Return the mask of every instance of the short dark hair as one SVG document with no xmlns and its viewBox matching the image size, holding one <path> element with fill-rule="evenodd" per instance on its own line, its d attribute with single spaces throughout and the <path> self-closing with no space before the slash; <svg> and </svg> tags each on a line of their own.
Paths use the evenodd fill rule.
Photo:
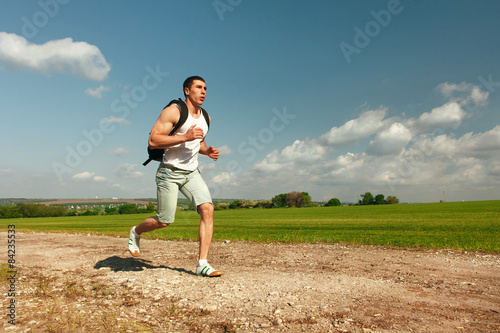
<svg viewBox="0 0 500 333">
<path fill-rule="evenodd" d="M 183 89 L 184 95 L 186 98 L 185 89 L 185 88 L 189 88 L 190 89 L 192 85 L 194 80 L 199 80 L 205 82 L 205 81 L 202 77 L 198 76 L 191 76 L 186 79 L 183 84 Z"/>
</svg>

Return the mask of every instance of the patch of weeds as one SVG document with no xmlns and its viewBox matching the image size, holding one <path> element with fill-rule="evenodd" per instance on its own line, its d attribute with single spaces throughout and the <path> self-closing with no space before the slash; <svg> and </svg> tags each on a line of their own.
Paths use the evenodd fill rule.
<svg viewBox="0 0 500 333">
<path fill-rule="evenodd" d="M 69 332 L 73 332 L 80 328 L 83 331 L 88 324 L 88 318 L 83 315 L 76 310 L 74 304 L 66 304 L 62 307 L 64 307 L 65 311 L 61 319 L 60 327 L 65 329 L 63 331 Z"/>
<path fill-rule="evenodd" d="M 68 332 L 68 320 L 63 311 L 64 306 L 58 305 L 60 304 L 55 304 L 55 300 L 54 303 L 50 304 L 46 313 L 45 318 L 47 321 L 46 332 L 53 333 L 61 333 Z M 70 323 L 74 321 L 69 321 Z"/>
<path fill-rule="evenodd" d="M 188 317 L 190 319 L 193 317 L 198 317 L 203 315 L 206 314 L 199 310 L 188 310 L 188 309 L 177 306 L 173 301 L 167 309 L 162 311 L 162 315 L 167 318 L 172 319 L 180 318 L 184 318 Z"/>
<path fill-rule="evenodd" d="M 75 299 L 86 295 L 85 289 L 74 281 L 66 281 L 65 285 L 64 294 L 65 297 L 71 299 Z"/>
<path fill-rule="evenodd" d="M 106 311 L 101 318 L 101 324 L 105 331 L 110 332 L 117 327 L 118 321 L 116 315 L 116 313 L 110 311 Z"/>
<path fill-rule="evenodd" d="M 42 275 L 37 272 L 36 272 L 34 277 L 35 279 L 35 284 L 34 282 L 35 290 L 35 296 L 40 297 L 50 297 L 54 296 L 50 293 L 50 287 L 53 281 L 53 278 L 50 278 Z"/>
<path fill-rule="evenodd" d="M 7 279 L 11 276 L 10 275 L 9 270 L 10 272 L 9 264 L 5 263 L 1 263 L 0 266 L 0 274 L 1 284 L 7 284 L 9 283 Z"/>
<path fill-rule="evenodd" d="M 170 308 L 166 311 L 166 316 L 172 319 L 175 318 L 180 318 L 184 317 L 185 312 L 186 311 L 179 307 L 178 308 L 175 304 L 171 304 Z"/>
<path fill-rule="evenodd" d="M 111 290 L 107 288 L 109 287 L 101 283 L 96 283 L 92 285 L 91 290 L 94 294 L 96 296 L 105 296 L 114 295 L 114 292 Z"/>
</svg>

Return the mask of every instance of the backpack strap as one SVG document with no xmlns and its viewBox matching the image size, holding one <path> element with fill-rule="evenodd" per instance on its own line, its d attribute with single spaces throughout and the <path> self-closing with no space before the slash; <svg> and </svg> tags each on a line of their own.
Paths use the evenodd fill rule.
<svg viewBox="0 0 500 333">
<path fill-rule="evenodd" d="M 185 122 L 187 119 L 189 112 L 187 106 L 184 101 L 180 98 L 179 99 L 173 100 L 168 104 L 165 108 L 171 105 L 172 104 L 177 104 L 180 108 L 180 116 L 179 120 L 173 128 L 169 135 L 173 135 Z M 210 119 L 208 114 L 206 110 L 200 107 L 200 108 L 205 119 L 207 124 L 208 128 L 210 128 Z"/>
<path fill-rule="evenodd" d="M 187 119 L 189 111 L 188 110 L 187 106 L 184 101 L 183 102 L 180 98 L 176 100 L 172 100 L 165 108 L 173 104 L 177 104 L 180 108 L 180 117 L 176 124 L 173 128 L 169 134 L 171 136 L 184 124 Z"/>
<path fill-rule="evenodd" d="M 206 110 L 200 107 L 200 108 L 202 111 L 202 113 L 206 121 L 208 127 L 207 134 L 210 127 L 210 119 L 208 114 Z M 206 134 L 205 135 L 206 137 Z"/>
<path fill-rule="evenodd" d="M 181 98 L 173 100 L 163 109 L 173 104 L 177 104 L 180 109 L 180 117 L 175 126 L 174 126 L 169 134 L 171 136 L 185 123 L 188 117 L 189 112 L 187 106 Z M 164 149 L 150 149 L 148 145 L 148 153 L 149 157 L 143 164 L 145 167 L 151 160 L 156 160 L 161 161 L 163 154 Z M 206 110 L 200 107 L 203 115 L 206 121 L 209 130 L 210 124 L 210 119 Z"/>
</svg>

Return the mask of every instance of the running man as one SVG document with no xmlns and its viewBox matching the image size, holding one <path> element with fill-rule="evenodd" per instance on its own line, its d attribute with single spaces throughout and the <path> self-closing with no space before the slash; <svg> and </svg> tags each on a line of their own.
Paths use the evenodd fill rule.
<svg viewBox="0 0 500 333">
<path fill-rule="evenodd" d="M 199 237 L 199 259 L 195 274 L 210 277 L 222 276 L 222 272 L 213 268 L 208 262 L 208 255 L 213 233 L 213 218 L 214 208 L 209 190 L 198 169 L 198 154 L 207 155 L 216 162 L 219 156 L 219 151 L 212 146 L 208 146 L 205 142 L 205 136 L 208 130 L 208 125 L 202 113 L 201 106 L 205 100 L 207 89 L 204 79 L 198 76 L 192 76 L 185 80 L 183 86 L 185 101 L 189 114 L 185 123 L 171 137 L 169 134 L 180 118 L 180 109 L 175 103 L 164 108 L 152 129 L 149 138 L 149 148 L 154 149 L 165 149 L 163 159 L 158 168 L 156 175 L 158 208 L 156 216 L 147 218 L 130 230 L 129 251 L 135 258 L 140 255 L 139 241 L 141 233 L 167 227 L 174 222 L 179 190 L 192 202 L 200 216 Z"/>
</svg>

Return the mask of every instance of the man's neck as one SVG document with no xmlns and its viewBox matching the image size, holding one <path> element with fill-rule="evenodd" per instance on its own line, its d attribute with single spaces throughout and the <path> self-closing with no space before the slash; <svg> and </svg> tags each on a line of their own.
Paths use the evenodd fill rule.
<svg viewBox="0 0 500 333">
<path fill-rule="evenodd" d="M 187 97 L 185 103 L 187 105 L 189 112 L 191 115 L 195 115 L 199 114 L 201 110 L 200 111 L 200 106 L 193 103 Z"/>
</svg>

